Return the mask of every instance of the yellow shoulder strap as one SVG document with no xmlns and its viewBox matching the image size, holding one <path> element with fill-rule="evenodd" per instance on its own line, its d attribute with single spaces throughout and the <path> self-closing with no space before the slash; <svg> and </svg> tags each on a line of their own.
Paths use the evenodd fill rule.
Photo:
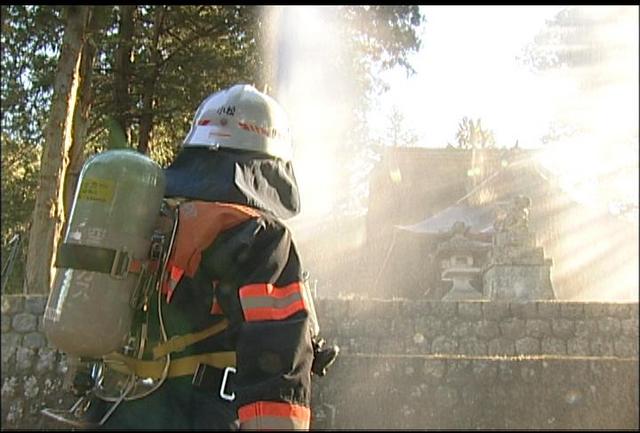
<svg viewBox="0 0 640 433">
<path fill-rule="evenodd" d="M 221 332 L 226 329 L 229 323 L 227 319 L 223 319 L 223 320 L 204 330 L 189 334 L 174 336 L 167 341 L 158 345 L 153 348 L 153 358 L 158 359 L 164 356 L 168 353 L 176 352 L 184 350 L 188 346 Z"/>
</svg>

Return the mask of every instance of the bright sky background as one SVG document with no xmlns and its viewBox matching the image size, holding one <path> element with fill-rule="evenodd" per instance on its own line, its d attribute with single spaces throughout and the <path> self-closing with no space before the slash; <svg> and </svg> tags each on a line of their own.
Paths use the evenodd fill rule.
<svg viewBox="0 0 640 433">
<path fill-rule="evenodd" d="M 607 45 L 606 59 L 581 68 L 555 69 L 547 73 L 534 73 L 517 60 L 534 38 L 565 6 L 421 6 L 426 21 L 420 32 L 422 47 L 410 60 L 416 72 L 409 79 L 401 68 L 382 75 L 391 89 L 379 98 L 368 117 L 370 138 L 375 142 L 389 134 L 391 113 L 395 110 L 403 115 L 405 129 L 417 135 L 419 147 L 444 147 L 449 143 L 455 144 L 458 125 L 462 118 L 481 119 L 483 127 L 493 131 L 497 147 L 512 147 L 517 141 L 521 148 L 545 148 L 543 163 L 560 177 L 564 187 L 582 201 L 605 207 L 619 202 L 638 204 L 638 7 L 587 6 L 583 10 L 599 19 L 608 17 L 607 25 L 591 28 L 588 35 Z M 332 61 L 345 47 L 332 26 L 336 25 L 326 8 L 311 6 L 281 7 L 282 18 L 272 21 L 282 37 L 276 42 L 279 91 L 277 97 L 289 114 L 296 151 L 295 164 L 307 212 L 320 215 L 331 210 L 344 186 L 344 169 L 340 165 L 345 136 L 354 126 L 348 124 L 344 112 L 360 102 L 349 95 L 353 78 L 330 67 Z M 544 146 L 541 140 L 555 120 L 586 128 L 581 134 Z M 583 84 L 592 79 L 606 81 L 592 88 Z"/>
<path fill-rule="evenodd" d="M 422 6 L 426 22 L 422 31 L 422 48 L 411 58 L 416 74 L 408 78 L 401 70 L 386 73 L 391 90 L 380 98 L 369 119 L 375 134 L 383 137 L 390 124 L 389 117 L 393 107 L 403 115 L 406 127 L 417 135 L 419 147 L 444 147 L 449 143 L 456 144 L 456 134 L 461 118 L 482 119 L 483 128 L 493 130 L 497 147 L 512 147 L 517 140 L 520 147 L 545 149 L 541 157 L 542 164 L 559 176 L 562 186 L 582 203 L 598 207 L 615 207 L 620 202 L 636 204 L 633 219 L 637 222 L 638 186 L 638 81 L 638 6 L 629 6 L 622 11 L 615 7 L 592 6 L 584 9 L 599 19 L 609 16 L 608 25 L 591 28 L 591 36 L 609 47 L 602 60 L 581 68 L 570 68 L 535 74 L 517 60 L 527 44 L 532 43 L 536 35 L 564 6 Z M 564 121 L 585 129 L 580 134 L 545 145 L 541 140 L 554 121 Z M 597 87 L 581 87 L 587 79 L 604 80 L 605 84 Z"/>
<path fill-rule="evenodd" d="M 559 6 L 423 6 L 422 11 L 427 18 L 422 33 L 422 48 L 412 59 L 416 74 L 408 79 L 401 70 L 387 74 L 392 89 L 380 99 L 379 111 L 371 116 L 372 125 L 388 128 L 388 110 L 395 105 L 406 119 L 406 125 L 420 137 L 420 145 L 428 147 L 445 147 L 448 141 L 454 143 L 459 121 L 465 116 L 482 119 L 483 127 L 494 130 L 497 145 L 512 145 L 517 138 L 522 148 L 536 145 L 527 137 L 538 137 L 546 131 L 550 112 L 545 106 L 543 87 L 550 91 L 548 83 L 543 83 L 516 61 L 516 57 L 542 27 L 546 19 L 550 19 L 563 8 Z"/>
</svg>

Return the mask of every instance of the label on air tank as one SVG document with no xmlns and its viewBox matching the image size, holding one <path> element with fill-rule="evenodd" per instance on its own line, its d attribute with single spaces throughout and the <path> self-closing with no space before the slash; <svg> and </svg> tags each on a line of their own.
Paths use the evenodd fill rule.
<svg viewBox="0 0 640 433">
<path fill-rule="evenodd" d="M 106 203 L 110 202 L 113 197 L 115 186 L 113 180 L 96 178 L 85 178 L 82 183 L 78 198 L 81 200 L 88 200 L 104 202 Z"/>
</svg>

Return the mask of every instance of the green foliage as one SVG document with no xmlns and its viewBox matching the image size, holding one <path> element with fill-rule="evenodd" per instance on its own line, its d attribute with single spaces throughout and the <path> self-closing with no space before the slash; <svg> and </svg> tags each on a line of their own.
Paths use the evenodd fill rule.
<svg viewBox="0 0 640 433">
<path fill-rule="evenodd" d="M 53 79 L 62 38 L 63 26 L 62 10 L 61 6 L 37 5 L 2 5 L 2 32 L 0 37 L 2 49 L 1 63 L 2 67 L 2 79 L 0 83 L 2 106 L 2 131 L 11 136 L 11 138 L 24 143 L 42 144 L 43 132 L 51 96 Z"/>
<path fill-rule="evenodd" d="M 195 109 L 207 94 L 237 82 L 257 82 L 259 77 L 260 54 L 257 34 L 258 8 L 249 6 L 170 6 L 139 6 L 134 17 L 134 34 L 132 42 L 131 73 L 128 85 L 130 105 L 127 115 L 130 121 L 129 130 L 123 132 L 130 137 L 129 147 L 135 147 L 139 138 L 139 125 L 144 114 L 151 114 L 153 127 L 150 146 L 151 154 L 173 154 L 188 130 Z M 110 117 L 119 114 L 115 106 L 112 92 L 114 81 L 112 62 L 118 45 L 117 25 L 118 13 L 117 8 L 113 12 L 110 25 L 97 41 L 98 47 L 97 65 L 94 74 L 94 88 L 96 92 L 90 127 L 88 147 L 94 151 L 100 150 L 108 135 Z M 146 96 L 153 99 L 152 113 L 145 112 L 143 101 Z M 148 83 L 155 78 L 153 92 L 148 96 Z M 162 22 L 156 22 L 158 8 L 162 8 Z"/>
<path fill-rule="evenodd" d="M 1 234 L 3 266 L 10 253 L 9 241 L 19 234 L 22 240 L 6 292 L 16 293 L 22 289 L 22 277 L 24 270 L 24 257 L 26 257 L 26 241 L 30 225 L 31 213 L 34 206 L 38 183 L 40 162 L 39 155 L 39 147 L 31 144 L 15 140 L 3 131 L 2 135 L 1 182 L 2 187 L 1 202 Z"/>
</svg>

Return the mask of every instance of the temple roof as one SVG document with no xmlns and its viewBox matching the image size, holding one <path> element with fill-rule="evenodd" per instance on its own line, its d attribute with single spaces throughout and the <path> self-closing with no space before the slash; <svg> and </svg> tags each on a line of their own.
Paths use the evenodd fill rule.
<svg viewBox="0 0 640 433">
<path fill-rule="evenodd" d="M 445 233 L 449 231 L 455 222 L 459 221 L 464 222 L 471 232 L 480 233 L 487 233 L 493 231 L 493 223 L 495 219 L 496 204 L 482 207 L 475 207 L 461 204 L 449 207 L 415 224 L 406 226 L 400 225 L 395 226 L 400 229 L 416 233 L 429 233 L 433 234 L 440 233 Z"/>
</svg>

